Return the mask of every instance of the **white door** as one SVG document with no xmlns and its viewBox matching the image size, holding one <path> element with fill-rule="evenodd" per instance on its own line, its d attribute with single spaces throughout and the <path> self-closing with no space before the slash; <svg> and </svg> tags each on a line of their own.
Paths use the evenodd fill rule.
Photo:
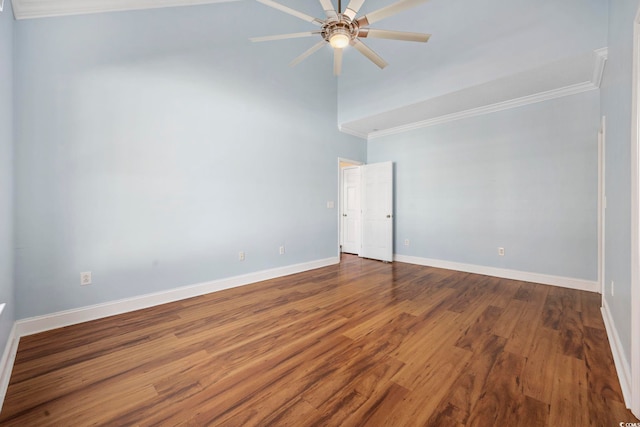
<svg viewBox="0 0 640 427">
<path fill-rule="evenodd" d="M 386 162 L 361 166 L 361 188 L 362 224 L 362 245 L 359 256 L 390 262 L 393 258 L 393 162 Z"/>
<path fill-rule="evenodd" d="M 343 199 L 341 204 L 342 210 L 342 218 L 341 237 L 342 252 L 355 254 L 359 254 L 360 250 L 361 242 L 360 238 L 361 234 L 361 223 L 360 218 L 361 214 L 360 195 L 360 166 L 346 167 L 342 169 L 342 197 Z"/>
</svg>

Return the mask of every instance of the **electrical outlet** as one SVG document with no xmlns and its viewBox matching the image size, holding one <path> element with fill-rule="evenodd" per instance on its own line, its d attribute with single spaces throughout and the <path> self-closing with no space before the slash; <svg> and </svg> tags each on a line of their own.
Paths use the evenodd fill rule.
<svg viewBox="0 0 640 427">
<path fill-rule="evenodd" d="M 614 282 L 612 279 L 610 286 L 611 297 L 612 296 L 614 296 Z"/>
<path fill-rule="evenodd" d="M 89 285 L 92 283 L 92 279 L 91 272 L 84 272 L 80 273 L 80 275 L 81 280 L 80 283 L 82 286 Z"/>
<path fill-rule="evenodd" d="M 285 254 L 285 246 L 280 246 L 279 249 L 279 254 L 281 255 Z"/>
<path fill-rule="evenodd" d="M 499 247 L 498 250 L 498 255 L 500 256 L 504 256 L 505 254 L 505 249 L 501 247 Z"/>
<path fill-rule="evenodd" d="M 245 259 L 245 253 L 242 251 L 240 251 L 239 254 L 239 261 L 244 261 Z"/>
<path fill-rule="evenodd" d="M 408 246 L 410 245 L 410 241 L 409 239 L 405 239 L 404 242 L 404 246 Z"/>
</svg>

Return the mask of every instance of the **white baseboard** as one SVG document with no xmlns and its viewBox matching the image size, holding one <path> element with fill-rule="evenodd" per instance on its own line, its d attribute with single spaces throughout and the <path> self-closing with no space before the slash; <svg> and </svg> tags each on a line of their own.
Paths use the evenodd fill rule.
<svg viewBox="0 0 640 427">
<path fill-rule="evenodd" d="M 594 292 L 599 292 L 599 285 L 597 281 L 594 281 L 535 273 L 469 264 L 411 256 L 401 255 L 394 255 L 395 261 L 446 269 L 516 280 L 543 284 Z"/>
<path fill-rule="evenodd" d="M 16 322 L 15 331 L 18 338 L 24 336 L 71 325 L 168 303 L 214 292 L 315 269 L 339 263 L 339 257 L 324 259 L 261 271 L 173 289 L 110 302 L 23 319 Z"/>
<path fill-rule="evenodd" d="M 614 362 L 627 408 L 631 408 L 631 370 L 630 365 L 627 360 L 623 349 L 621 343 L 619 335 L 612 318 L 606 299 L 603 298 L 603 305 L 601 309 L 606 330 L 613 356 Z"/>
<path fill-rule="evenodd" d="M 14 324 L 8 338 L 0 363 L 0 411 L 2 407 L 9 383 L 19 343 L 19 337 L 16 333 L 16 325 Z"/>
</svg>

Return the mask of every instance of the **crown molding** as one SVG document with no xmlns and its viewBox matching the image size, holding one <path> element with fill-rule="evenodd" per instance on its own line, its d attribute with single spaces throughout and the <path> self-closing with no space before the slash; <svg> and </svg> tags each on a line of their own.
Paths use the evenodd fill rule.
<svg viewBox="0 0 640 427">
<path fill-rule="evenodd" d="M 340 132 L 364 139 L 368 139 L 368 135 L 367 133 L 359 132 L 355 130 L 339 125 L 338 128 Z"/>
<path fill-rule="evenodd" d="M 608 58 L 608 48 L 604 47 L 594 51 L 595 57 L 595 64 L 592 78 L 592 82 L 595 86 L 600 87 L 602 81 L 605 65 Z"/>
<path fill-rule="evenodd" d="M 372 139 L 400 133 L 458 120 L 505 110 L 518 107 L 550 100 L 566 96 L 573 95 L 592 90 L 598 88 L 590 81 L 531 95 L 467 110 L 462 111 L 400 126 L 369 133 L 367 139 Z"/>
<path fill-rule="evenodd" d="M 237 1 L 241 0 L 12 0 L 14 15 L 16 19 L 26 19 L 97 13 L 160 8 L 210 4 Z"/>
<path fill-rule="evenodd" d="M 443 115 L 367 133 L 350 128 L 348 123 L 339 125 L 340 131 L 363 138 L 368 140 L 392 135 L 458 120 L 491 113 L 541 102 L 594 90 L 599 88 L 601 84 L 608 54 L 608 47 L 593 50 L 593 69 L 590 79 L 582 82 L 508 100 Z"/>
</svg>

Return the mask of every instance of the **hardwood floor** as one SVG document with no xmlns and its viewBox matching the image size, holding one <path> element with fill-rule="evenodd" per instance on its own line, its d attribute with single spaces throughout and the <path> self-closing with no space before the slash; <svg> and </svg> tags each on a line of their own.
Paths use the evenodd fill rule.
<svg viewBox="0 0 640 427">
<path fill-rule="evenodd" d="M 639 422 L 624 406 L 599 308 L 599 294 L 399 263 L 386 264 L 343 255 L 342 264 L 22 338 L 0 420 L 0 424 L 13 426 L 166 425 L 415 426 L 617 426 L 622 422 Z"/>
</svg>

